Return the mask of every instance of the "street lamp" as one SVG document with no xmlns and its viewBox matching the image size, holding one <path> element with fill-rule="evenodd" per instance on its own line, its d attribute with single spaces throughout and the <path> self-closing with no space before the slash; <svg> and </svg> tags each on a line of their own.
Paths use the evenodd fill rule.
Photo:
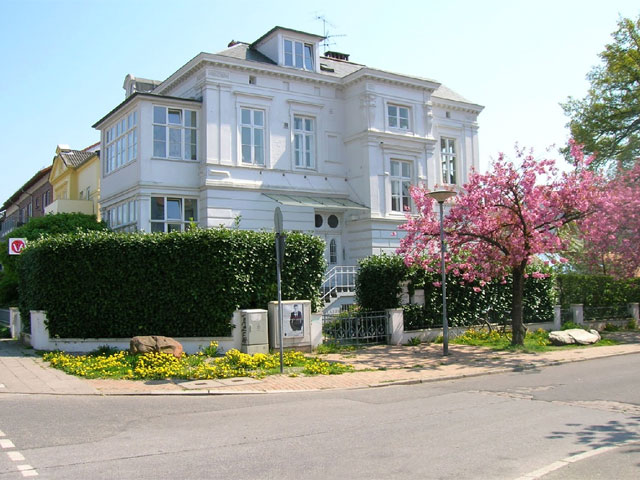
<svg viewBox="0 0 640 480">
<path fill-rule="evenodd" d="M 440 240 L 441 248 L 442 296 L 442 301 L 443 307 L 442 311 L 443 321 L 443 354 L 444 356 L 448 355 L 448 325 L 446 305 L 446 282 L 445 259 L 445 247 L 443 222 L 444 218 L 443 207 L 443 203 L 450 198 L 455 196 L 457 192 L 446 190 L 436 190 L 428 193 L 428 195 L 439 203 L 440 221 Z"/>
</svg>

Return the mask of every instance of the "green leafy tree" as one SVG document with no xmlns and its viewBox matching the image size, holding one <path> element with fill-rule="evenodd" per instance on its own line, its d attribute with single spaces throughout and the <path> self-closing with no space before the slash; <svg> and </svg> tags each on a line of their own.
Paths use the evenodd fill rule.
<svg viewBox="0 0 640 480">
<path fill-rule="evenodd" d="M 26 224 L 12 231 L 9 236 L 13 238 L 24 238 L 28 240 L 35 240 L 43 236 L 51 236 L 80 231 L 109 230 L 104 222 L 98 222 L 95 215 L 89 215 L 77 213 L 61 213 L 33 218 Z M 0 263 L 3 268 L 0 277 L 0 306 L 18 305 L 18 280 L 16 266 L 19 257 L 8 254 L 8 238 L 0 242 Z"/>
<path fill-rule="evenodd" d="M 591 85 L 586 96 L 582 99 L 568 98 L 567 102 L 561 105 L 570 119 L 567 125 L 576 143 L 583 144 L 585 153 L 597 155 L 591 168 L 609 168 L 613 170 L 621 168 L 629 168 L 640 154 L 640 17 L 635 20 L 624 18 L 619 20 L 617 30 L 612 34 L 613 40 L 599 55 L 603 63 L 595 67 L 588 73 L 587 78 Z M 565 153 L 569 153 L 569 147 Z"/>
</svg>

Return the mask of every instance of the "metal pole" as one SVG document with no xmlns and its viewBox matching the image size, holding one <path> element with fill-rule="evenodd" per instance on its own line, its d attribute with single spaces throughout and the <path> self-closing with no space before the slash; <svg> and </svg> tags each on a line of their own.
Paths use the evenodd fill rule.
<svg viewBox="0 0 640 480">
<path fill-rule="evenodd" d="M 440 231 L 441 253 L 442 288 L 443 318 L 443 354 L 444 356 L 448 355 L 448 325 L 446 305 L 446 282 L 445 259 L 445 250 L 444 233 L 443 222 L 444 218 L 443 209 L 443 202 L 439 201 L 440 219 Z"/>
<path fill-rule="evenodd" d="M 280 362 L 280 373 L 284 373 L 283 350 L 283 313 L 282 306 L 281 283 L 281 264 L 282 258 L 280 233 L 276 233 L 276 252 L 277 274 L 277 285 L 278 307 L 278 330 L 279 340 Z"/>
</svg>

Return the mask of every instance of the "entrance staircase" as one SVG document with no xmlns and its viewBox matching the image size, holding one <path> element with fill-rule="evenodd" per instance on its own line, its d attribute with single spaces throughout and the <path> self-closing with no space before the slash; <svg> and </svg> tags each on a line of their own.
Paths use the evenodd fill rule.
<svg viewBox="0 0 640 480">
<path fill-rule="evenodd" d="M 353 304 L 355 299 L 355 282 L 358 266 L 333 266 L 326 272 L 322 282 L 322 299 L 324 304 L 323 313 L 327 314 L 332 313 L 338 313 L 342 310 L 342 306 Z"/>
</svg>

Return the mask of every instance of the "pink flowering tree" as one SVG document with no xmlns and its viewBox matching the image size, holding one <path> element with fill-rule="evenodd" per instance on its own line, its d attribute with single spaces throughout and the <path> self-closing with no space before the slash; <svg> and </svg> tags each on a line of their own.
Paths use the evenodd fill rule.
<svg viewBox="0 0 640 480">
<path fill-rule="evenodd" d="M 564 251 L 567 245 L 558 232 L 567 224 L 584 219 L 592 214 L 600 196 L 600 178 L 585 167 L 591 159 L 585 159 L 580 147 L 573 145 L 573 151 L 576 167 L 572 172 L 559 173 L 553 160 L 537 160 L 523 149 L 516 148 L 517 167 L 501 153 L 488 174 L 472 172 L 469 183 L 462 187 L 462 191 L 453 201 L 444 222 L 448 251 L 446 257 L 447 271 L 467 282 L 478 282 L 481 287 L 491 280 L 500 279 L 505 280 L 508 275 L 512 276 L 513 293 L 511 310 L 512 330 L 512 344 L 522 345 L 526 331 L 523 321 L 523 292 L 527 265 L 541 254 L 553 255 Z M 440 250 L 439 239 L 439 218 L 434 209 L 434 203 L 424 186 L 415 186 L 411 193 L 418 215 L 407 216 L 407 223 L 400 227 L 407 232 L 398 251 L 408 265 L 416 264 L 430 271 L 438 271 Z"/>
<path fill-rule="evenodd" d="M 586 267 L 587 271 L 622 278 L 631 278 L 640 274 L 640 159 L 636 159 L 631 169 L 618 171 L 616 176 L 605 185 L 595 214 L 587 217 L 577 225 L 578 237 L 581 241 L 582 247 L 568 255 L 571 261 Z M 592 232 L 599 232 L 593 236 Z"/>
</svg>

